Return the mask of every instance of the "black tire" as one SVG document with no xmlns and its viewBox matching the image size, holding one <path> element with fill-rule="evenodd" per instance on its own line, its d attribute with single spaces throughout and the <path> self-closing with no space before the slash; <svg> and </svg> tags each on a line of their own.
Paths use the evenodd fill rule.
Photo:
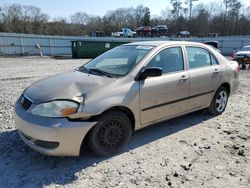
<svg viewBox="0 0 250 188">
<path fill-rule="evenodd" d="M 106 113 L 101 116 L 98 119 L 98 124 L 95 125 L 90 131 L 90 133 L 88 139 L 88 145 L 91 151 L 96 154 L 100 156 L 110 156 L 117 153 L 123 149 L 129 142 L 131 138 L 132 132 L 132 125 L 130 120 L 127 116 L 127 115 L 121 112 L 117 111 L 112 111 L 107 113 Z"/>
<path fill-rule="evenodd" d="M 241 69 L 246 69 L 246 65 L 244 64 L 243 63 L 241 67 L 243 68 Z"/>
<path fill-rule="evenodd" d="M 229 95 L 228 97 L 228 91 L 225 87 L 221 86 L 216 92 L 213 98 L 209 108 L 208 107 L 208 112 L 211 114 L 215 115 L 219 115 L 223 113 L 225 111 L 227 104 Z"/>
</svg>

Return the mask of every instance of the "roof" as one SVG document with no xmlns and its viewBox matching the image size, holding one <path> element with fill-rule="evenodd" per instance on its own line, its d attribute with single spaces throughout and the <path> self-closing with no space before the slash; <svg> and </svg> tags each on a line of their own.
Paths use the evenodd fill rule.
<svg viewBox="0 0 250 188">
<path fill-rule="evenodd" d="M 184 44 L 197 45 L 197 44 L 202 45 L 201 43 L 197 42 L 181 41 L 143 41 L 139 42 L 134 42 L 126 44 L 124 45 L 141 45 L 150 46 L 154 46 L 157 47 L 155 46 L 167 45 L 165 46 L 172 45 L 180 45 Z"/>
</svg>

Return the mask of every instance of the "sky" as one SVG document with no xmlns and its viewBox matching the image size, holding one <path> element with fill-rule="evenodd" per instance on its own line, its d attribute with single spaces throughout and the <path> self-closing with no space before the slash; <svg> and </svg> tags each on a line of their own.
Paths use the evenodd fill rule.
<svg viewBox="0 0 250 188">
<path fill-rule="evenodd" d="M 163 10 L 167 7 L 171 8 L 170 7 L 170 0 L 0 0 L 0 6 L 9 5 L 15 3 L 23 5 L 32 5 L 41 8 L 42 12 L 48 14 L 52 18 L 64 17 L 68 17 L 76 12 L 82 11 L 88 13 L 86 14 L 104 16 L 107 11 L 112 10 L 123 7 L 135 7 L 141 4 L 150 8 L 151 15 L 160 15 L 162 10 Z M 201 0 L 193 3 L 200 3 L 215 2 L 215 0 Z M 245 4 L 250 5 L 250 0 L 240 0 Z"/>
</svg>

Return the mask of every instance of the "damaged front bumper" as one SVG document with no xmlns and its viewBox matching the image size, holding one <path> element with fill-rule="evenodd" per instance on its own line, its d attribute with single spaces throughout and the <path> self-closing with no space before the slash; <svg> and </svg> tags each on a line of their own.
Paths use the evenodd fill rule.
<svg viewBox="0 0 250 188">
<path fill-rule="evenodd" d="M 72 121 L 66 118 L 54 118 L 42 117 L 33 115 L 27 111 L 23 110 L 17 103 L 15 109 L 15 115 L 14 117 L 17 128 L 21 138 L 28 146 L 37 151 L 44 154 L 58 156 L 79 156 L 80 152 L 81 145 L 84 138 L 88 132 L 97 122 Z"/>
</svg>

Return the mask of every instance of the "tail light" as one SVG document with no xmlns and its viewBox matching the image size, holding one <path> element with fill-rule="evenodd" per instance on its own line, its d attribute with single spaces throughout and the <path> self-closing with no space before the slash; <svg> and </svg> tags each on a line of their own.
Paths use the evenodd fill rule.
<svg viewBox="0 0 250 188">
<path fill-rule="evenodd" d="M 237 79 L 239 78 L 240 68 L 239 64 L 238 64 L 234 71 L 234 78 Z"/>
<path fill-rule="evenodd" d="M 239 63 L 236 69 L 236 70 L 239 74 L 240 70 L 240 66 Z"/>
</svg>

